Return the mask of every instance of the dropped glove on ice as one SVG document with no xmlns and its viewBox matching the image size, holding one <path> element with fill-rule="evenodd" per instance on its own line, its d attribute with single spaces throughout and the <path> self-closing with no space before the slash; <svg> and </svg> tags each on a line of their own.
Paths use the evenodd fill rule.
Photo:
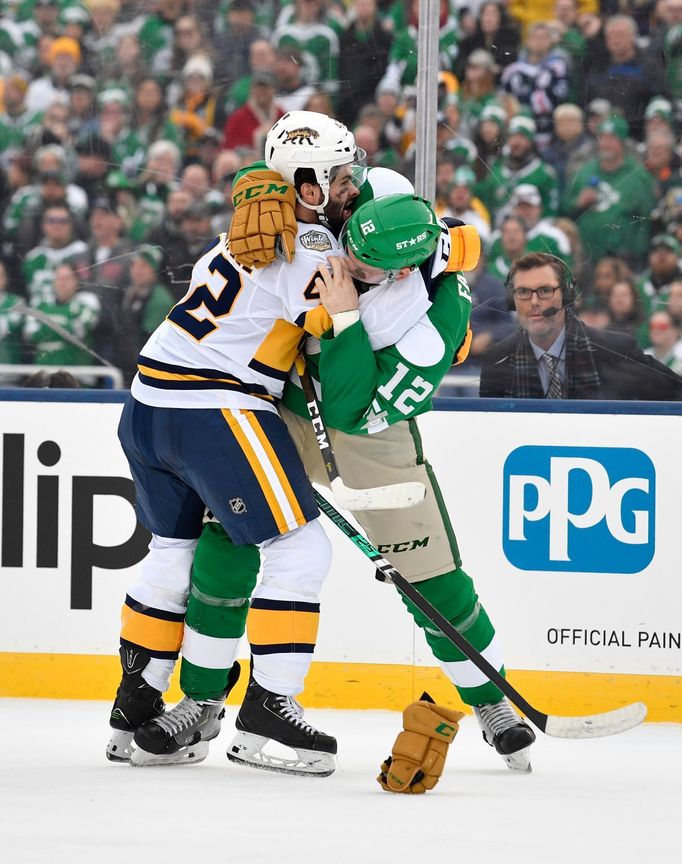
<svg viewBox="0 0 682 864">
<path fill-rule="evenodd" d="M 403 723 L 404 731 L 400 732 L 393 746 L 391 756 L 383 763 L 377 780 L 385 791 L 413 794 L 421 794 L 434 788 L 443 772 L 448 749 L 459 729 L 459 721 L 464 717 L 463 713 L 433 703 L 425 692 L 421 700 L 411 704 L 403 711 Z"/>
</svg>

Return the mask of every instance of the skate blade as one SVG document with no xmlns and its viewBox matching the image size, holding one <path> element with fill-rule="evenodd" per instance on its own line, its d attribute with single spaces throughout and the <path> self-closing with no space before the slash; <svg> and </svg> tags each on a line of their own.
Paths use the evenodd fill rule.
<svg viewBox="0 0 682 864">
<path fill-rule="evenodd" d="M 506 754 L 502 757 L 506 763 L 509 769 L 517 772 L 528 773 L 532 773 L 532 765 L 530 759 L 530 747 L 528 747 L 511 754 Z"/>
<path fill-rule="evenodd" d="M 263 752 L 263 748 L 271 739 L 249 733 L 239 732 L 230 745 L 226 753 L 228 759 L 235 763 L 263 770 L 298 776 L 317 777 L 327 777 L 334 773 L 336 766 L 336 761 L 332 754 L 300 748 L 287 748 L 294 751 L 298 757 L 289 759 Z"/>
<path fill-rule="evenodd" d="M 207 741 L 200 741 L 195 744 L 186 746 L 171 754 L 154 754 L 144 750 L 138 746 L 134 750 L 130 759 L 130 765 L 137 767 L 156 767 L 161 766 L 195 764 L 202 762 L 208 757 L 209 745 Z"/>
<path fill-rule="evenodd" d="M 134 749 L 132 745 L 134 732 L 127 732 L 120 730 L 114 730 L 106 748 L 106 758 L 110 761 L 117 763 L 129 763 L 131 759 Z"/>
</svg>

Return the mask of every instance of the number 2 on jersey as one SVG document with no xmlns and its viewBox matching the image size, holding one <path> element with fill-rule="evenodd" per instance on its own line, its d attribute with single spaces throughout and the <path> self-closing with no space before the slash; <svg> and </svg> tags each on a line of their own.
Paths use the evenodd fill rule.
<svg viewBox="0 0 682 864">
<path fill-rule="evenodd" d="M 197 341 L 201 341 L 219 327 L 214 320 L 228 315 L 243 286 L 240 274 L 223 255 L 219 254 L 211 260 L 208 269 L 211 278 L 209 282 L 198 285 L 187 298 L 175 305 L 167 316 L 170 321 L 193 337 Z M 203 306 L 205 317 L 199 318 L 194 314 Z"/>
</svg>

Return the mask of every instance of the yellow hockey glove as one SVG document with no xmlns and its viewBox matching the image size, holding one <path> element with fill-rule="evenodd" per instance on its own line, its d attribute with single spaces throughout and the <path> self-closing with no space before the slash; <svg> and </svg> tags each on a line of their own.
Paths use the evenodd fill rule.
<svg viewBox="0 0 682 864">
<path fill-rule="evenodd" d="M 447 272 L 465 271 L 465 272 L 474 270 L 478 264 L 481 251 L 481 244 L 480 237 L 475 227 L 470 225 L 462 225 L 455 227 L 450 227 L 449 232 L 451 247 L 450 255 L 446 267 Z"/>
<path fill-rule="evenodd" d="M 468 357 L 471 347 L 474 335 L 472 329 L 468 325 L 466 333 L 456 352 L 453 366 L 462 364 Z"/>
<path fill-rule="evenodd" d="M 459 729 L 459 722 L 465 715 L 461 712 L 449 709 L 424 699 L 429 694 L 424 694 L 422 700 L 412 703 L 403 712 L 403 730 L 398 736 L 393 746 L 391 756 L 383 763 L 377 780 L 385 791 L 413 794 L 421 794 L 435 787 L 443 771 L 449 746 Z"/>
<path fill-rule="evenodd" d="M 266 170 L 255 170 L 244 173 L 233 186 L 233 201 L 235 209 L 228 234 L 230 251 L 240 265 L 252 268 L 261 268 L 273 263 L 279 250 L 290 263 L 293 259 L 298 228 L 295 213 L 296 197 L 294 187 L 286 183 L 277 172 Z"/>
</svg>

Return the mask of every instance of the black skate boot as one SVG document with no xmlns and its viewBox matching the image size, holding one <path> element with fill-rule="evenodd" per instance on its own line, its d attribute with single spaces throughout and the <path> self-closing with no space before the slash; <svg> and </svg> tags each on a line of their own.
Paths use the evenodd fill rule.
<svg viewBox="0 0 682 864">
<path fill-rule="evenodd" d="M 160 692 L 146 683 L 142 677 L 142 672 L 150 660 L 150 655 L 141 648 L 129 648 L 121 646 L 119 651 L 123 668 L 123 676 L 117 692 L 110 716 L 110 725 L 114 731 L 106 747 L 106 756 L 110 761 L 126 763 L 130 761 L 133 750 L 133 737 L 137 728 L 146 722 L 163 714 L 165 706 Z"/>
<path fill-rule="evenodd" d="M 496 703 L 486 704 L 472 707 L 481 728 L 484 740 L 500 754 L 510 769 L 520 771 L 530 772 L 532 768 L 530 761 L 529 749 L 536 739 L 534 731 L 516 713 L 506 699 Z"/>
<path fill-rule="evenodd" d="M 236 721 L 237 734 L 227 751 L 227 758 L 234 762 L 283 773 L 308 776 L 325 777 L 331 775 L 336 767 L 334 756 L 337 751 L 336 739 L 314 728 L 303 719 L 303 709 L 292 697 L 280 695 L 266 690 L 252 678 Z M 263 748 L 269 741 L 276 742 L 294 750 L 298 756 L 294 759 L 275 756 L 264 753 Z"/>
<path fill-rule="evenodd" d="M 133 766 L 149 766 L 189 764 L 201 762 L 207 757 L 209 749 L 208 742 L 218 736 L 225 712 L 224 707 L 225 700 L 240 676 L 240 666 L 236 661 L 229 672 L 227 688 L 219 700 L 197 701 L 187 696 L 171 710 L 139 727 L 134 736 L 135 747 L 130 761 Z"/>
</svg>

